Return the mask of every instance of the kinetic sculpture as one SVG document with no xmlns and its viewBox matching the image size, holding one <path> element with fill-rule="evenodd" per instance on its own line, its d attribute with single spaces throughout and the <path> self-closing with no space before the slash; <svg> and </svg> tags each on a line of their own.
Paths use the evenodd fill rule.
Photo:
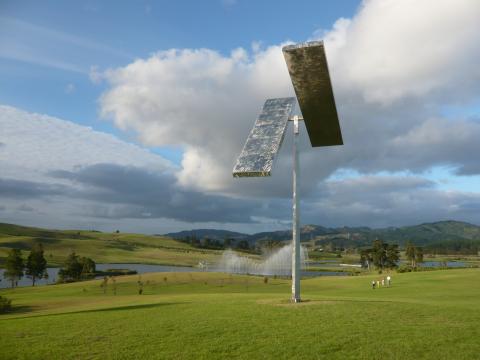
<svg viewBox="0 0 480 360">
<path fill-rule="evenodd" d="M 312 147 L 343 145 L 343 141 L 334 98 L 323 41 L 316 41 L 286 46 L 282 49 L 295 92 L 296 97 L 270 99 L 266 100 L 262 111 L 249 135 L 233 170 L 233 177 L 257 177 L 270 176 L 274 159 L 281 146 L 289 120 L 292 121 L 294 137 L 293 148 L 293 214 L 292 259 L 292 302 L 300 302 L 300 222 L 298 186 L 300 179 L 298 147 L 299 121 L 303 120 L 305 124 Z M 303 116 L 291 116 L 297 99 Z"/>
</svg>

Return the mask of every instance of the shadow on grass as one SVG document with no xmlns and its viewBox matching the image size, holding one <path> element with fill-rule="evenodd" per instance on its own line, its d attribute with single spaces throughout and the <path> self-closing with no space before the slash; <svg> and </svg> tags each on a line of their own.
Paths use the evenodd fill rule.
<svg viewBox="0 0 480 360">
<path fill-rule="evenodd" d="M 86 313 L 97 312 L 119 311 L 129 310 L 144 309 L 159 307 L 163 306 L 176 305 L 181 303 L 155 303 L 153 304 L 147 304 L 131 305 L 116 307 L 105 308 L 99 309 L 84 310 L 84 311 L 69 312 L 68 314 Z M 60 315 L 62 314 L 57 314 Z"/>
<path fill-rule="evenodd" d="M 122 306 L 97 309 L 82 310 L 76 311 L 67 311 L 60 313 L 40 314 L 27 316 L 10 317 L 4 320 L 9 320 L 31 318 L 50 316 L 59 316 L 64 315 L 79 314 L 101 312 L 119 311 L 130 310 L 146 309 L 164 306 L 175 305 L 182 303 L 155 303 L 153 304 L 143 304 Z M 19 306 L 19 312 L 14 309 L 6 314 L 12 315 L 19 314 L 27 314 L 36 308 L 25 306 Z"/>
<path fill-rule="evenodd" d="M 9 310 L 3 313 L 0 313 L 0 319 L 2 319 L 2 315 L 12 315 L 28 313 L 36 309 L 34 308 L 36 307 L 23 305 L 19 306 L 18 305 L 16 306 L 11 306 L 13 307 Z"/>
</svg>

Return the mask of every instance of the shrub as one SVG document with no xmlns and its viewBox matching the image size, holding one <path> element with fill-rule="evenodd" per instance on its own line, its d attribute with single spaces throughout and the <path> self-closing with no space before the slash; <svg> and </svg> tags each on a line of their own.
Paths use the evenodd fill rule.
<svg viewBox="0 0 480 360">
<path fill-rule="evenodd" d="M 4 297 L 0 296 L 0 313 L 4 313 L 7 312 L 11 310 L 11 300 L 8 299 Z"/>
<path fill-rule="evenodd" d="M 412 269 L 411 265 L 403 264 L 398 267 L 397 272 L 400 273 L 411 272 L 412 270 Z"/>
</svg>

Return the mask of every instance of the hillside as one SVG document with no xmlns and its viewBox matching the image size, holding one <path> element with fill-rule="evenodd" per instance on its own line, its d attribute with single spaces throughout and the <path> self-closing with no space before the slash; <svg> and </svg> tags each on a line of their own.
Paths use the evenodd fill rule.
<svg viewBox="0 0 480 360">
<path fill-rule="evenodd" d="M 213 250 L 200 249 L 194 248 L 189 245 L 164 236 L 152 236 L 139 234 L 115 233 L 105 233 L 96 231 L 64 230 L 50 230 L 0 223 L 0 264 L 3 262 L 10 248 L 16 248 L 27 251 L 32 247 L 33 243 L 38 242 L 43 244 L 49 266 L 55 266 L 63 263 L 67 255 L 74 250 L 78 255 L 90 257 L 98 263 L 135 263 L 173 265 L 194 266 L 200 261 L 212 262 L 220 256 L 221 252 Z"/>
<path fill-rule="evenodd" d="M 239 239 L 243 239 L 248 237 L 248 235 L 242 233 L 225 230 L 209 229 L 197 229 L 193 230 L 188 230 L 172 233 L 163 234 L 167 237 L 175 239 L 185 239 L 195 237 L 199 239 L 208 238 L 215 240 L 223 240 L 227 238 L 238 240 Z"/>
<path fill-rule="evenodd" d="M 316 245 L 321 245 L 332 244 L 338 247 L 358 247 L 370 245 L 373 240 L 380 239 L 387 242 L 396 243 L 403 247 L 408 240 L 417 245 L 424 246 L 440 243 L 456 241 L 466 241 L 480 244 L 480 226 L 458 221 L 438 221 L 440 222 L 426 223 L 414 226 L 394 227 L 375 229 L 367 227 L 349 227 L 331 228 L 315 225 L 306 225 L 301 228 L 301 240 L 304 242 L 312 242 Z M 280 241 L 289 241 L 291 238 L 291 230 L 280 230 L 282 231 L 263 232 L 250 235 L 246 234 L 236 233 L 236 238 L 243 238 L 247 240 L 251 243 L 255 243 L 269 240 Z M 175 233 L 165 234 L 168 236 L 181 239 L 184 232 Z M 215 234 L 215 230 L 202 230 L 209 234 Z M 222 237 L 222 233 L 215 239 L 224 240 L 228 235 Z M 192 230 L 188 233 L 195 233 L 201 230 Z"/>
<path fill-rule="evenodd" d="M 262 246 L 262 243 L 269 241 L 286 242 L 291 239 L 291 230 L 258 233 L 252 235 L 224 230 L 208 229 L 192 230 L 158 236 L 121 233 L 106 233 L 95 231 L 73 230 L 51 230 L 0 223 L 0 265 L 2 264 L 10 247 L 28 251 L 34 242 L 42 242 L 49 266 L 61 265 L 68 254 L 73 251 L 82 256 L 90 257 L 99 263 L 137 263 L 171 265 L 195 266 L 201 261 L 216 262 L 222 254 L 222 250 L 201 249 L 179 240 L 194 236 L 198 239 L 208 237 L 213 240 L 235 239 L 235 241 L 246 240 L 252 245 Z M 374 229 L 366 227 L 352 227 L 330 228 L 314 225 L 307 225 L 302 228 L 301 236 L 303 243 L 308 242 L 311 247 L 350 248 L 369 246 L 373 240 L 378 239 L 403 246 L 408 241 L 421 246 L 425 246 L 428 251 L 435 253 L 448 254 L 462 253 L 475 254 L 480 248 L 480 226 L 454 221 L 443 221 L 412 226 Z"/>
</svg>

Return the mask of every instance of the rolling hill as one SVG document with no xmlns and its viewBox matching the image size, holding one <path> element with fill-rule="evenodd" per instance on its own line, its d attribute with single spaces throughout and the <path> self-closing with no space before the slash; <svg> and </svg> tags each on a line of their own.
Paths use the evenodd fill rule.
<svg viewBox="0 0 480 360">
<path fill-rule="evenodd" d="M 291 230 L 257 233 L 252 235 L 224 230 L 210 229 L 191 230 L 161 235 L 151 235 L 120 233 L 107 233 L 96 231 L 74 230 L 52 230 L 0 223 L 0 265 L 2 264 L 10 247 L 28 251 L 35 242 L 42 242 L 49 266 L 55 266 L 63 263 L 68 254 L 73 251 L 82 256 L 90 257 L 99 263 L 134 263 L 195 266 L 201 261 L 216 262 L 222 254 L 222 250 L 201 249 L 181 240 L 194 236 L 198 239 L 208 238 L 222 241 L 227 238 L 235 241 L 246 240 L 252 245 L 262 246 L 266 241 L 285 242 L 291 240 Z M 403 247 L 407 241 L 424 247 L 429 251 L 436 253 L 476 253 L 480 247 L 480 226 L 458 221 L 442 221 L 411 226 L 374 229 L 366 227 L 351 227 L 331 228 L 315 225 L 302 226 L 301 240 L 314 248 L 324 247 L 341 248 L 355 248 L 369 246 L 373 240 L 378 239 L 391 243 L 396 243 Z"/>
<path fill-rule="evenodd" d="M 75 251 L 78 255 L 90 257 L 97 263 L 139 263 L 150 264 L 194 266 L 200 261 L 214 262 L 221 255 L 220 251 L 195 248 L 187 244 L 168 237 L 138 234 L 118 233 L 105 233 L 96 231 L 74 230 L 51 230 L 0 223 L 0 265 L 4 260 L 10 248 L 17 248 L 23 250 L 26 257 L 26 252 L 32 247 L 33 243 L 38 242 L 42 243 L 49 266 L 55 266 L 63 263 L 70 252 Z"/>
<path fill-rule="evenodd" d="M 413 226 L 393 227 L 374 229 L 367 227 L 349 227 L 331 228 L 315 225 L 306 225 L 301 228 L 301 240 L 304 242 L 313 242 L 317 245 L 323 245 L 328 243 L 332 243 L 338 247 L 358 247 L 370 245 L 373 240 L 378 239 L 391 243 L 396 243 L 403 247 L 409 241 L 416 245 L 422 246 L 426 246 L 438 243 L 456 241 L 469 241 L 480 242 L 480 226 L 475 225 L 464 222 L 454 221 L 449 220 L 430 223 L 425 223 Z M 280 241 L 289 241 L 291 238 L 291 230 L 285 230 L 269 232 L 263 232 L 250 235 L 248 234 L 234 233 L 236 236 L 231 236 L 222 230 L 191 230 L 187 232 L 171 233 L 164 235 L 181 240 L 184 233 L 194 234 L 198 234 L 202 233 L 206 237 L 212 236 L 212 239 L 222 240 L 228 237 L 245 239 L 252 243 L 256 243 L 269 240 Z"/>
</svg>

